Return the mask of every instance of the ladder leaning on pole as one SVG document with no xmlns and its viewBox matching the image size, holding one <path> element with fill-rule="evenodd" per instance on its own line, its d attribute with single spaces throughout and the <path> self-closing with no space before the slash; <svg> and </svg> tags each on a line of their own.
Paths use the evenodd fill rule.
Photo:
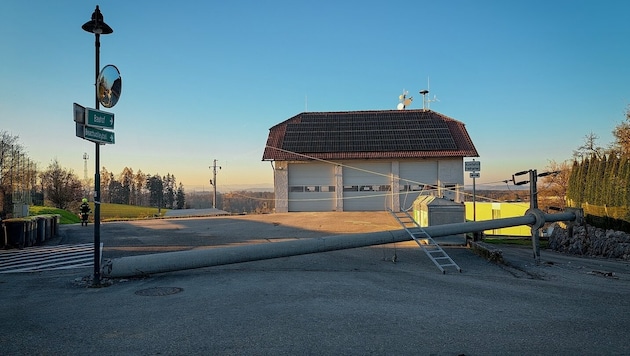
<svg viewBox="0 0 630 356">
<path fill-rule="evenodd" d="M 459 272 L 463 271 L 461 269 L 421 226 L 419 225 L 407 211 L 393 212 L 391 209 L 387 209 L 390 213 L 421 248 L 439 269 L 442 273 L 446 273 L 444 267 L 455 267 Z"/>
</svg>

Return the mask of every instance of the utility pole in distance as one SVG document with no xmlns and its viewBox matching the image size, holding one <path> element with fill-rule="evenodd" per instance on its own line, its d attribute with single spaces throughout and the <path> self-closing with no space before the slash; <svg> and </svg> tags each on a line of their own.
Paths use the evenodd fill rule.
<svg viewBox="0 0 630 356">
<path fill-rule="evenodd" d="M 549 172 L 545 172 L 538 174 L 536 169 L 529 169 L 531 170 L 517 172 L 512 175 L 512 180 L 514 185 L 521 185 L 529 183 L 530 185 L 530 209 L 527 211 L 538 211 L 538 201 L 537 178 L 560 173 L 560 171 Z M 540 250 L 539 233 L 538 229 L 542 226 L 537 226 L 533 225 L 531 229 L 533 253 L 537 264 L 540 262 Z M 517 182 L 515 176 L 529 174 L 529 180 L 521 181 Z"/>
<path fill-rule="evenodd" d="M 214 186 L 213 187 L 213 208 L 217 209 L 216 205 L 217 195 L 217 185 L 216 183 L 217 167 L 220 171 L 221 167 L 222 166 L 217 166 L 217 161 L 215 158 L 213 161 L 213 165 L 209 167 L 209 168 L 213 170 L 213 179 L 210 180 L 210 185 Z"/>
</svg>

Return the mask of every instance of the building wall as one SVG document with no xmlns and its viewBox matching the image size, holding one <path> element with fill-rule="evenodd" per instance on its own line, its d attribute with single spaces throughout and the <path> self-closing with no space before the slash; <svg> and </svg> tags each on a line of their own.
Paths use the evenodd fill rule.
<svg viewBox="0 0 630 356">
<path fill-rule="evenodd" d="M 400 192 L 401 185 L 400 172 L 400 161 L 393 161 L 391 164 L 391 182 L 392 192 Z M 400 195 L 398 194 L 394 195 L 393 193 L 392 198 L 391 207 L 392 211 L 396 211 L 396 212 L 400 211 Z"/>
<path fill-rule="evenodd" d="M 339 189 L 336 189 L 335 211 L 343 211 L 344 209 L 343 190 L 339 188 L 343 186 L 343 167 L 340 165 L 335 165 L 335 171 L 334 169 L 335 179 L 335 186 Z"/>
<path fill-rule="evenodd" d="M 392 161 L 371 161 L 351 161 L 343 162 L 342 178 L 343 182 L 342 186 L 344 203 L 344 210 L 349 211 L 382 211 L 391 208 L 392 195 L 391 182 Z"/>
<path fill-rule="evenodd" d="M 463 186 L 463 157 L 434 160 L 357 160 L 332 163 L 314 162 L 290 162 L 284 161 L 275 163 L 274 183 L 276 198 L 276 212 L 303 211 L 381 211 L 390 208 L 395 211 L 402 209 L 409 209 L 420 194 L 427 194 L 441 196 L 456 201 L 461 201 L 460 191 Z M 445 190 L 445 186 L 457 187 L 454 191 Z"/>
<path fill-rule="evenodd" d="M 463 186 L 464 183 L 463 178 L 464 175 L 463 158 L 453 158 L 451 159 L 442 159 L 438 160 L 438 169 L 437 182 L 439 187 L 444 188 L 438 195 L 454 201 L 460 201 L 462 200 L 457 189 L 458 186 Z"/>
<path fill-rule="evenodd" d="M 274 184 L 275 206 L 275 212 L 281 213 L 288 212 L 288 162 L 284 161 L 276 161 L 274 167 Z"/>
<path fill-rule="evenodd" d="M 335 165 L 319 162 L 306 163 L 306 162 L 289 164 L 288 169 L 288 183 L 289 191 L 288 195 L 289 199 L 288 207 L 289 211 L 334 211 L 336 207 L 336 194 L 338 190 L 336 186 L 335 171 Z"/>
<path fill-rule="evenodd" d="M 478 202 L 475 204 L 476 208 L 476 220 L 479 221 L 490 220 L 502 218 L 517 217 L 524 216 L 529 207 L 529 203 L 504 203 Z M 531 230 L 529 226 L 526 225 L 522 226 L 517 226 L 483 231 L 487 235 L 510 236 L 531 236 Z M 474 221 L 474 215 L 473 202 L 465 202 L 466 210 L 466 219 L 470 221 Z"/>
</svg>

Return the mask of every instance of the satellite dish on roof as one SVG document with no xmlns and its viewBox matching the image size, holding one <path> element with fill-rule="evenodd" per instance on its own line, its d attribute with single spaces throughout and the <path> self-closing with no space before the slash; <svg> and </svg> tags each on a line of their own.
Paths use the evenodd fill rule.
<svg viewBox="0 0 630 356">
<path fill-rule="evenodd" d="M 413 100 L 413 97 L 411 97 L 407 98 L 408 91 L 407 91 L 403 89 L 403 93 L 400 95 L 399 96 L 399 104 L 397 105 L 397 109 L 399 110 L 403 110 L 408 106 L 410 105 Z"/>
</svg>

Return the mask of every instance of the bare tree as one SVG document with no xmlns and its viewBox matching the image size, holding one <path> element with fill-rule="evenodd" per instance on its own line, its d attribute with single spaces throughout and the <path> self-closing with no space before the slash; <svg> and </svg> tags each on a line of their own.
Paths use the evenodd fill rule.
<svg viewBox="0 0 630 356">
<path fill-rule="evenodd" d="M 620 156 L 630 157 L 630 104 L 626 109 L 625 116 L 625 120 L 615 127 L 612 133 L 615 138 L 615 142 L 611 146 L 611 150 L 616 153 Z"/>
<path fill-rule="evenodd" d="M 104 203 L 110 203 L 110 193 L 109 189 L 112 175 L 106 168 L 104 165 L 101 169 L 100 174 L 100 182 L 101 198 L 101 202 Z"/>
<path fill-rule="evenodd" d="M 573 152 L 573 157 L 578 160 L 582 160 L 589 157 L 594 156 L 599 159 L 603 157 L 605 152 L 603 148 L 597 145 L 597 141 L 599 138 L 595 133 L 591 132 L 588 135 L 584 136 L 584 143 L 575 150 Z"/>
<path fill-rule="evenodd" d="M 11 209 L 12 204 L 19 203 L 31 204 L 31 192 L 34 191 L 37 184 L 36 179 L 36 164 L 32 162 L 18 141 L 18 136 L 12 135 L 5 131 L 0 130 L 0 216 Z"/>
<path fill-rule="evenodd" d="M 78 203 L 82 196 L 82 186 L 80 180 L 71 170 L 67 170 L 61 167 L 56 159 L 54 159 L 45 171 L 40 174 L 41 181 L 46 195 L 46 199 L 52 203 L 56 207 L 62 209 L 66 209 L 70 207 L 73 202 Z"/>
<path fill-rule="evenodd" d="M 22 148 L 18 141 L 18 136 L 14 136 L 5 131 L 0 131 L 0 186 L 5 187 L 10 185 L 16 171 L 16 155 L 21 154 Z"/>
<path fill-rule="evenodd" d="M 538 192 L 542 205 L 564 208 L 566 203 L 566 196 L 568 188 L 569 179 L 571 172 L 572 166 L 570 162 L 566 160 L 562 162 L 558 163 L 551 159 L 546 167 L 546 172 L 555 172 L 555 173 L 541 177 L 538 187 Z"/>
</svg>

